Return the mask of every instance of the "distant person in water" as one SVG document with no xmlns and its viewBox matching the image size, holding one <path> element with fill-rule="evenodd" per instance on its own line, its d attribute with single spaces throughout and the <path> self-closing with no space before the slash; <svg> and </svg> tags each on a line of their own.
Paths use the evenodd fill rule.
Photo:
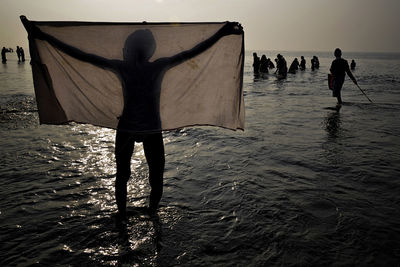
<svg viewBox="0 0 400 267">
<path fill-rule="evenodd" d="M 289 71 L 288 72 L 292 74 L 295 74 L 299 67 L 299 63 L 297 58 L 295 58 L 291 64 L 289 68 Z"/>
<path fill-rule="evenodd" d="M 276 72 L 278 76 L 278 78 L 286 78 L 287 76 L 287 64 L 285 58 L 280 54 L 278 54 L 277 57 L 277 70 Z"/>
<path fill-rule="evenodd" d="M 16 52 L 18 60 L 19 63 L 21 61 L 21 57 L 20 48 L 18 45 L 16 48 Z"/>
<path fill-rule="evenodd" d="M 333 97 L 336 97 L 339 105 L 343 104 L 342 103 L 341 95 L 341 91 L 345 78 L 346 73 L 357 86 L 357 82 L 352 73 L 350 70 L 349 65 L 347 61 L 341 57 L 342 55 L 342 51 L 338 48 L 334 50 L 334 54 L 336 58 L 332 63 L 330 69 L 330 71 L 334 78 L 333 81 Z"/>
<path fill-rule="evenodd" d="M 3 47 L 1 52 L 2 62 L 2 63 L 6 63 L 7 62 L 6 53 L 10 52 L 10 50 L 9 50 L 4 47 Z"/>
<path fill-rule="evenodd" d="M 260 70 L 260 59 L 257 54 L 257 53 L 254 52 L 253 55 L 253 70 L 254 74 L 258 74 Z"/>
<path fill-rule="evenodd" d="M 301 59 L 299 67 L 300 67 L 300 70 L 305 70 L 306 68 L 306 61 L 304 57 L 305 56 L 301 56 Z"/>
<path fill-rule="evenodd" d="M 319 61 L 318 57 L 314 56 L 313 57 L 311 60 L 311 69 L 314 70 L 319 68 Z"/>
<path fill-rule="evenodd" d="M 164 148 L 159 110 L 160 104 L 161 85 L 165 73 L 170 69 L 188 60 L 205 51 L 226 35 L 243 33 L 242 27 L 237 23 L 226 23 L 222 28 L 209 38 L 197 44 L 193 48 L 179 53 L 170 57 L 165 57 L 150 61 L 156 49 L 156 43 L 152 32 L 147 29 L 136 30 L 127 37 L 123 51 L 123 60 L 115 59 L 109 59 L 96 55 L 87 53 L 65 43 L 48 34 L 44 33 L 36 27 L 30 31 L 34 37 L 47 41 L 72 57 L 112 71 L 117 74 L 123 87 L 124 103 L 123 110 L 119 120 L 116 133 L 115 154 L 117 169 L 115 185 L 115 196 L 118 209 L 119 221 L 124 222 L 126 217 L 127 183 L 131 174 L 131 159 L 136 142 L 143 142 L 144 153 L 149 167 L 150 198 L 148 210 L 150 214 L 156 213 L 163 191 L 163 177 L 165 161 Z M 24 22 L 31 27 L 28 21 Z M 130 129 L 139 129 L 134 131 Z"/>
<path fill-rule="evenodd" d="M 355 59 L 353 59 L 350 65 L 351 70 L 354 70 L 356 66 L 356 62 L 353 60 Z"/>
<path fill-rule="evenodd" d="M 25 57 L 24 50 L 21 46 L 20 48 L 20 52 L 21 60 L 23 63 L 25 61 Z"/>
<path fill-rule="evenodd" d="M 263 73 L 268 73 L 268 61 L 265 55 L 262 55 L 260 62 L 260 72 Z"/>
<path fill-rule="evenodd" d="M 273 62 L 272 62 L 270 58 L 266 59 L 268 60 L 268 65 L 269 69 L 271 69 L 275 68 L 275 66 Z"/>
</svg>

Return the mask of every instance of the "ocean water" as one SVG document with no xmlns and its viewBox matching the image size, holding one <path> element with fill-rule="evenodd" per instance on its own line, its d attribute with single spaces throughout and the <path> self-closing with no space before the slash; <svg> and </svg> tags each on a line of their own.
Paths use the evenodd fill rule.
<svg viewBox="0 0 400 267">
<path fill-rule="evenodd" d="M 255 78 L 252 72 L 252 50 L 246 54 L 244 78 L 246 128 L 244 132 L 210 127 L 187 128 L 164 133 L 166 161 L 164 194 L 158 216 L 150 218 L 141 208 L 147 205 L 149 189 L 147 178 L 148 172 L 142 146 L 137 144 L 132 162 L 132 175 L 128 189 L 129 220 L 126 231 L 118 229 L 115 223 L 114 181 L 115 177 L 114 148 L 115 131 L 94 126 L 74 124 L 61 126 L 39 125 L 29 62 L 18 64 L 10 54 L 8 63 L 0 66 L 0 266 L 9 266 L 239 266 L 400 266 L 400 94 L 400 54 L 344 53 L 346 60 L 355 59 L 358 65 L 354 73 L 361 87 L 371 99 L 371 104 L 347 78 L 342 93 L 344 104 L 339 112 L 332 109 L 336 102 L 327 87 L 327 75 L 333 53 L 281 52 L 290 64 L 294 57 L 306 56 L 308 68 L 312 54 L 320 57 L 320 70 L 289 74 L 286 80 L 277 80 L 273 74 Z M 273 59 L 278 52 L 256 51 Z"/>
</svg>

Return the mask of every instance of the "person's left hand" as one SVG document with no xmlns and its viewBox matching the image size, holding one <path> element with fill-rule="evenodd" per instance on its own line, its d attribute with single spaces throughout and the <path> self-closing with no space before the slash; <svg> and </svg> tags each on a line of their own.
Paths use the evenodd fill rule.
<svg viewBox="0 0 400 267">
<path fill-rule="evenodd" d="M 223 27 L 221 30 L 222 30 L 223 35 L 237 34 L 238 35 L 243 34 L 243 28 L 240 23 L 236 22 L 227 22 Z"/>
</svg>

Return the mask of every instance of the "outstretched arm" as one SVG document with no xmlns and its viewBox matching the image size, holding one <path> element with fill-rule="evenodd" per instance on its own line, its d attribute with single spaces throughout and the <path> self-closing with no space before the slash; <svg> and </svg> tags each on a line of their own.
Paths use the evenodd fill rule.
<svg viewBox="0 0 400 267">
<path fill-rule="evenodd" d="M 100 56 L 84 52 L 77 48 L 67 44 L 44 32 L 40 30 L 37 26 L 32 23 L 24 16 L 19 16 L 30 37 L 31 38 L 35 38 L 46 41 L 53 45 L 70 56 L 83 61 L 99 66 L 99 67 L 112 69 L 116 67 L 112 64 L 113 61 Z"/>
<path fill-rule="evenodd" d="M 239 35 L 243 33 L 243 28 L 239 23 L 235 22 L 228 22 L 219 30 L 212 36 L 206 40 L 203 41 L 192 48 L 192 49 L 184 51 L 170 58 L 170 62 L 171 66 L 175 66 L 203 52 L 215 44 L 218 40 L 224 36 L 234 34 Z"/>
</svg>

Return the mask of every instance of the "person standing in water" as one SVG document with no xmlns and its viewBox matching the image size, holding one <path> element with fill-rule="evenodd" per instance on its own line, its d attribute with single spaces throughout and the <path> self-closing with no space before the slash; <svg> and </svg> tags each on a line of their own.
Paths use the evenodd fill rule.
<svg viewBox="0 0 400 267">
<path fill-rule="evenodd" d="M 261 73 L 268 73 L 268 61 L 265 55 L 262 55 L 260 62 L 260 67 L 259 69 Z"/>
<path fill-rule="evenodd" d="M 288 72 L 292 74 L 295 74 L 298 69 L 299 65 L 298 59 L 296 57 L 291 64 L 289 68 L 289 71 Z"/>
<path fill-rule="evenodd" d="M 332 96 L 337 98 L 338 104 L 341 105 L 342 103 L 341 95 L 341 91 L 345 78 L 346 73 L 354 83 L 355 84 L 357 85 L 357 82 L 355 78 L 350 70 L 349 65 L 347 61 L 340 56 L 342 56 L 342 52 L 339 48 L 335 48 L 334 54 L 336 58 L 332 63 L 330 69 L 330 71 L 333 76 L 333 94 Z"/>
<path fill-rule="evenodd" d="M 21 55 L 20 48 L 18 45 L 16 48 L 16 53 L 18 58 L 18 62 L 22 61 L 21 60 Z"/>
<path fill-rule="evenodd" d="M 6 53 L 11 52 L 10 50 L 5 48 L 4 46 L 1 51 L 2 63 L 6 63 L 7 62 Z"/>
<path fill-rule="evenodd" d="M 302 71 L 306 69 L 306 61 L 304 57 L 305 56 L 301 56 L 301 59 L 299 67 L 300 67 L 300 71 L 301 69 Z"/>
<path fill-rule="evenodd" d="M 259 57 L 258 57 L 257 53 L 254 52 L 253 55 L 253 70 L 254 74 L 258 74 L 260 70 L 260 66 L 261 62 Z"/>
<path fill-rule="evenodd" d="M 354 70 L 356 66 L 356 61 L 355 63 L 354 58 L 351 62 L 350 66 L 351 70 Z"/>
<path fill-rule="evenodd" d="M 188 60 L 205 51 L 224 36 L 234 34 L 242 34 L 243 30 L 240 24 L 231 22 L 226 23 L 222 28 L 209 38 L 199 43 L 191 49 L 184 51 L 170 57 L 165 57 L 150 61 L 156 49 L 156 41 L 151 31 L 147 29 L 137 30 L 130 34 L 126 40 L 123 50 L 123 60 L 104 58 L 100 56 L 84 52 L 75 47 L 69 45 L 42 31 L 25 19 L 21 18 L 26 28 L 35 27 L 29 30 L 35 38 L 47 41 L 70 56 L 116 73 L 120 80 L 123 88 L 124 104 L 122 113 L 117 126 L 115 146 L 115 154 L 117 169 L 115 184 L 115 195 L 118 211 L 118 221 L 125 222 L 126 217 L 127 183 L 131 174 L 131 159 L 136 142 L 142 142 L 147 163 L 149 167 L 150 198 L 148 210 L 150 214 L 156 214 L 163 191 L 163 177 L 165 161 L 164 148 L 160 116 L 160 97 L 162 80 L 168 70 Z"/>
<path fill-rule="evenodd" d="M 24 50 L 21 46 L 20 48 L 20 53 L 22 63 L 23 62 L 25 62 L 25 55 Z"/>
<path fill-rule="evenodd" d="M 284 57 L 280 54 L 278 54 L 277 57 L 277 68 L 276 72 L 278 77 L 278 79 L 283 79 L 287 77 L 287 63 Z"/>
</svg>

